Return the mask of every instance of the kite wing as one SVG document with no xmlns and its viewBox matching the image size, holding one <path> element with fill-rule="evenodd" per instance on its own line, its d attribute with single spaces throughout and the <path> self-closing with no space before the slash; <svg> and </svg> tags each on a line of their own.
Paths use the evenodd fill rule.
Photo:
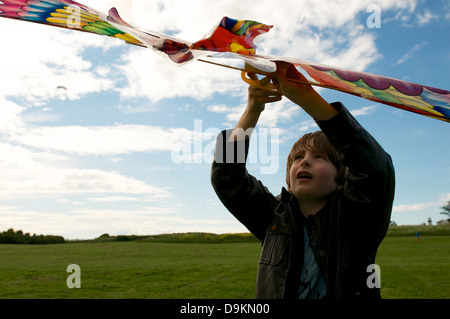
<svg viewBox="0 0 450 319">
<path fill-rule="evenodd" d="M 381 103 L 405 110 L 445 121 L 450 122 L 450 92 L 445 90 L 401 80 L 363 72 L 358 72 L 350 70 L 318 64 L 306 61 L 291 59 L 287 62 L 285 58 L 281 61 L 292 63 L 307 79 L 310 84 L 341 91 L 373 101 Z M 293 81 L 296 80 L 294 75 Z"/>
<path fill-rule="evenodd" d="M 131 44 L 139 45 L 143 45 L 138 39 L 118 28 L 117 25 L 123 24 L 125 26 L 129 26 L 118 16 L 117 12 L 114 8 L 110 10 L 110 14 L 106 17 L 102 18 L 100 13 L 95 10 L 77 2 L 69 0 L 9 0 L 0 0 L 0 17 L 15 19 L 50 25 L 58 27 L 76 30 L 105 35 L 121 39 Z"/>
<path fill-rule="evenodd" d="M 328 66 L 299 59 L 262 55 L 257 55 L 254 40 L 258 35 L 268 32 L 272 27 L 255 21 L 245 20 L 237 20 L 225 17 L 220 22 L 209 34 L 199 41 L 192 43 L 152 31 L 143 31 L 132 26 L 122 19 L 114 7 L 105 15 L 89 7 L 71 0 L 0 0 L 0 17 L 16 19 L 109 36 L 121 39 L 127 43 L 153 49 L 164 54 L 174 62 L 180 64 L 196 60 L 236 69 L 246 72 L 266 74 L 276 71 L 278 62 L 285 62 L 295 67 L 297 72 L 287 72 L 288 80 L 302 82 L 306 78 L 307 84 L 333 89 L 405 110 L 445 121 L 450 122 L 450 92 L 445 90 L 387 77 Z M 256 83 L 243 76 L 244 80 L 252 84 Z M 298 77 L 299 71 L 304 77 Z"/>
</svg>

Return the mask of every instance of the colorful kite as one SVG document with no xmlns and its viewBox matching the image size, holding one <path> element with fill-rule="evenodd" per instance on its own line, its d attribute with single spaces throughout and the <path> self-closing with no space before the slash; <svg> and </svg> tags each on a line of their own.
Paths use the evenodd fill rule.
<svg viewBox="0 0 450 319">
<path fill-rule="evenodd" d="M 121 18 L 115 8 L 111 8 L 107 16 L 89 7 L 71 0 L 0 0 L 0 17 L 22 20 L 104 35 L 121 39 L 130 44 L 150 48 L 164 54 L 176 63 L 181 64 L 196 60 L 241 70 L 243 79 L 253 85 L 259 85 L 259 81 L 254 81 L 245 77 L 245 72 L 252 72 L 264 75 L 276 71 L 278 62 L 284 62 L 294 66 L 306 79 L 309 84 L 340 91 L 409 111 L 445 121 L 450 122 L 450 92 L 448 91 L 392 78 L 323 65 L 303 60 L 276 56 L 257 55 L 254 40 L 258 35 L 268 32 L 272 27 L 255 21 L 233 19 L 226 17 L 204 38 L 196 42 L 192 43 L 152 31 L 143 31 L 128 24 Z M 289 80 L 301 82 L 294 73 L 287 75 Z"/>
</svg>

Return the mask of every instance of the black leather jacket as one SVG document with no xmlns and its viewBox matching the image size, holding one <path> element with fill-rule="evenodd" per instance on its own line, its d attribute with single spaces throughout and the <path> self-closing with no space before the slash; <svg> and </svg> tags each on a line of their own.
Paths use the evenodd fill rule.
<svg viewBox="0 0 450 319">
<path fill-rule="evenodd" d="M 317 246 L 314 250 L 317 262 L 325 279 L 327 288 L 327 298 L 335 299 L 348 298 L 380 298 L 379 289 L 367 284 L 367 279 L 372 273 L 367 270 L 369 265 L 374 264 L 377 250 L 386 233 L 389 223 L 394 195 L 395 178 L 393 165 L 390 157 L 367 131 L 361 126 L 341 103 L 331 104 L 339 111 L 338 115 L 328 121 L 317 121 L 318 125 L 338 151 L 343 164 L 347 167 L 344 187 L 333 194 L 324 209 L 306 219 L 300 212 L 295 198 L 283 188 L 280 195 L 275 196 L 258 180 L 247 172 L 244 160 L 237 158 L 238 148 L 245 149 L 245 158 L 248 151 L 248 139 L 240 142 L 226 142 L 227 130 L 218 136 L 211 176 L 212 184 L 218 196 L 227 209 L 257 237 L 262 241 L 262 250 L 256 284 L 256 298 L 296 298 L 303 258 L 303 225 L 317 229 Z M 234 148 L 233 160 L 228 159 Z"/>
</svg>

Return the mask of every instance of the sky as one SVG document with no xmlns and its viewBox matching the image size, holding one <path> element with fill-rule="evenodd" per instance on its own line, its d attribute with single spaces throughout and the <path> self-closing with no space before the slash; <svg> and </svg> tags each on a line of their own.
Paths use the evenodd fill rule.
<svg viewBox="0 0 450 319">
<path fill-rule="evenodd" d="M 106 233 L 113 235 L 126 234 L 145 235 L 182 232 L 234 233 L 247 231 L 221 204 L 211 186 L 210 171 L 216 135 L 223 129 L 233 128 L 245 108 L 248 85 L 241 80 L 239 71 L 222 68 L 197 61 L 179 67 L 150 49 L 128 45 L 118 39 L 24 22 L 0 18 L 2 45 L 0 52 L 0 220 L 0 232 L 11 228 L 30 233 L 60 235 L 67 239 L 91 239 Z M 450 3 L 446 0 L 384 0 L 376 1 L 350 0 L 224 1 L 190 0 L 151 1 L 137 0 L 81 0 L 80 2 L 103 12 L 115 5 L 124 20 L 143 29 L 168 34 L 193 43 L 203 37 L 225 16 L 237 19 L 249 19 L 275 26 L 268 34 L 259 37 L 257 53 L 294 57 L 344 68 L 378 74 L 449 90 L 450 54 Z M 443 218 L 440 207 L 450 200 L 450 124 L 332 90 L 317 89 L 328 102 L 341 101 L 392 157 L 396 173 L 396 193 L 391 220 L 400 225 L 426 223 L 430 217 L 434 224 Z M 319 130 L 311 118 L 288 99 L 267 105 L 252 137 L 247 169 L 277 195 L 285 184 L 286 157 L 293 143 L 305 133 Z"/>
</svg>

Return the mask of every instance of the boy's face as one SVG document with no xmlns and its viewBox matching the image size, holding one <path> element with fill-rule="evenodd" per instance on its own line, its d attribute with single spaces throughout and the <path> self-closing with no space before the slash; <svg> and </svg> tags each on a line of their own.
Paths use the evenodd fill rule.
<svg viewBox="0 0 450 319">
<path fill-rule="evenodd" d="M 337 169 L 327 157 L 311 150 L 302 150 L 297 155 L 290 169 L 290 188 L 293 195 L 299 200 L 305 201 L 326 202 L 328 198 L 337 188 L 336 178 L 337 174 Z"/>
</svg>

